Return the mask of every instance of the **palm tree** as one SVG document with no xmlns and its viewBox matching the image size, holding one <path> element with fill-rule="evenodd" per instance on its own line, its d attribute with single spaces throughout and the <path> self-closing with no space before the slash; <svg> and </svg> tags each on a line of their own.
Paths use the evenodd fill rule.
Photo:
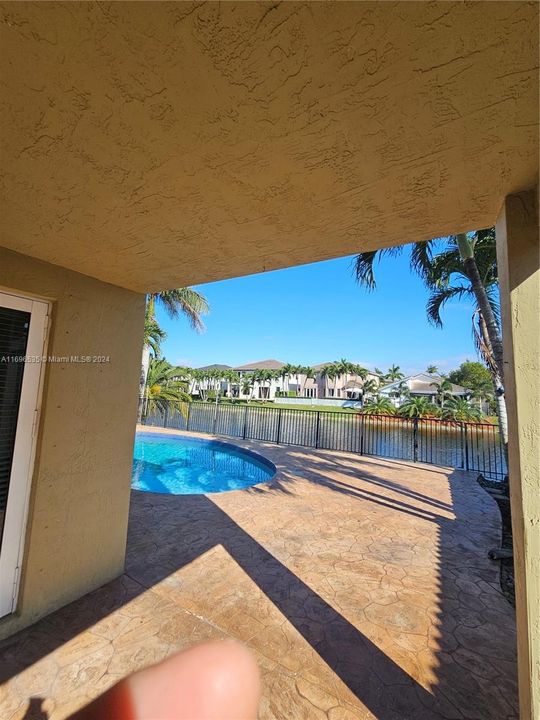
<svg viewBox="0 0 540 720">
<path fill-rule="evenodd" d="M 213 368 L 208 371 L 207 375 L 210 387 L 213 394 L 213 398 L 217 400 L 220 394 L 221 386 L 221 382 L 223 375 L 223 371 L 217 368 Z"/>
<path fill-rule="evenodd" d="M 362 366 L 358 364 L 352 364 L 352 374 L 358 378 L 365 380 L 368 374 L 368 371 Z"/>
<path fill-rule="evenodd" d="M 275 376 L 273 371 L 268 369 L 262 369 L 257 372 L 256 379 L 259 383 L 261 390 L 266 390 L 266 385 L 268 382 L 268 397 L 270 393 L 269 390 L 272 380 Z M 267 397 L 266 392 L 261 392 L 261 400 L 266 401 Z"/>
<path fill-rule="evenodd" d="M 437 399 L 441 408 L 445 407 L 444 406 L 445 400 L 451 396 L 452 387 L 452 383 L 446 378 L 442 378 L 440 381 L 431 383 L 431 386 L 435 388 Z"/>
<path fill-rule="evenodd" d="M 371 399 L 364 405 L 360 411 L 362 414 L 371 415 L 395 415 L 396 411 L 395 407 L 389 399 L 385 397 L 378 396 L 378 397 Z"/>
<path fill-rule="evenodd" d="M 300 365 L 295 365 L 293 366 L 292 367 L 292 373 L 296 380 L 295 384 L 296 386 L 296 395 L 300 397 L 300 377 L 299 377 L 302 373 L 304 368 Z"/>
<path fill-rule="evenodd" d="M 482 415 L 479 409 L 470 405 L 465 399 L 457 397 L 452 397 L 443 409 L 443 418 L 447 420 L 458 421 L 470 421 L 477 422 L 481 420 Z"/>
<path fill-rule="evenodd" d="M 147 380 L 144 391 L 144 417 L 153 412 L 158 411 L 163 413 L 171 409 L 178 409 L 185 415 L 185 404 L 191 402 L 191 396 L 187 393 L 186 381 L 177 379 L 182 370 L 169 364 L 165 359 L 152 358 L 149 365 Z"/>
<path fill-rule="evenodd" d="M 398 411 L 399 415 L 410 418 L 417 418 L 434 417 L 439 414 L 439 409 L 425 397 L 419 396 L 414 396 L 407 399 L 400 407 Z"/>
<path fill-rule="evenodd" d="M 399 366 L 392 364 L 389 368 L 385 376 L 385 379 L 390 382 L 393 382 L 401 379 L 405 376 L 401 371 Z"/>
<path fill-rule="evenodd" d="M 302 385 L 302 389 L 301 391 L 303 397 L 305 390 L 305 386 L 308 379 L 312 379 L 316 376 L 315 375 L 313 368 L 309 366 L 306 366 L 302 368 L 302 374 L 304 378 Z"/>
<path fill-rule="evenodd" d="M 370 378 L 363 382 L 362 391 L 362 397 L 364 401 L 377 393 L 379 385 L 374 379 Z"/>
<path fill-rule="evenodd" d="M 348 375 L 350 364 L 346 359 L 342 359 L 338 361 L 334 361 L 333 365 L 334 369 L 333 380 L 334 378 L 334 398 L 336 395 L 336 388 L 337 380 L 341 380 L 344 375 Z"/>
<path fill-rule="evenodd" d="M 154 318 L 156 303 L 165 309 L 170 318 L 178 318 L 181 314 L 186 316 L 192 328 L 199 332 L 204 331 L 204 324 L 201 317 L 209 312 L 209 305 L 207 299 L 201 294 L 192 288 L 186 287 L 147 294 L 147 304 L 149 316 Z"/>
<path fill-rule="evenodd" d="M 451 299 L 465 297 L 473 297 L 484 322 L 486 336 L 500 379 L 504 376 L 502 338 L 500 333 L 497 288 L 498 283 L 495 232 L 493 227 L 470 234 L 462 233 L 448 238 L 447 248 L 431 258 L 426 266 L 424 279 L 431 293 L 428 303 L 428 316 L 437 326 L 443 326 L 439 311 Z M 427 252 L 432 252 L 427 246 L 434 241 L 429 241 L 425 243 Z"/>
<path fill-rule="evenodd" d="M 250 400 L 252 399 L 252 395 L 254 386 L 254 377 L 253 373 L 248 373 L 241 377 L 240 383 L 241 381 L 242 394 L 248 395 L 247 403 L 249 404 Z"/>
<path fill-rule="evenodd" d="M 288 380 L 292 375 L 294 370 L 294 366 L 287 362 L 281 369 L 280 374 L 283 384 L 283 391 L 285 394 L 285 388 L 287 385 L 287 392 L 288 390 Z"/>
<path fill-rule="evenodd" d="M 148 347 L 153 356 L 157 358 L 161 356 L 161 342 L 166 338 L 166 334 L 160 327 L 156 320 L 148 316 L 146 312 L 145 319 L 143 343 L 145 347 Z"/>
<path fill-rule="evenodd" d="M 410 390 L 408 384 L 403 380 L 397 384 L 395 389 L 389 392 L 390 397 L 395 398 L 400 405 L 403 398 L 410 398 Z"/>
<path fill-rule="evenodd" d="M 327 364 L 322 368 L 321 373 L 321 377 L 325 380 L 324 396 L 327 397 L 328 393 L 328 380 L 332 379 L 333 367 L 331 364 Z"/>
<path fill-rule="evenodd" d="M 228 369 L 223 373 L 223 377 L 227 382 L 227 394 L 232 401 L 234 397 L 234 388 L 239 387 L 240 383 L 240 377 L 238 372 L 232 369 Z"/>
<path fill-rule="evenodd" d="M 438 369 L 437 366 L 433 365 L 428 365 L 426 372 L 431 375 L 437 374 L 438 373 Z"/>
<path fill-rule="evenodd" d="M 206 369 L 198 371 L 199 385 L 199 395 L 203 401 L 207 401 L 210 388 L 210 370 Z"/>
<path fill-rule="evenodd" d="M 419 274 L 430 291 L 427 307 L 428 318 L 437 326 L 442 327 L 440 311 L 449 300 L 472 297 L 476 306 L 474 333 L 479 351 L 491 372 L 498 405 L 499 426 L 504 445 L 507 446 L 508 436 L 503 384 L 503 352 L 498 309 L 496 248 L 494 227 L 467 234 L 462 233 L 442 239 L 434 239 L 413 244 L 411 252 L 411 269 Z M 394 255 L 402 251 L 401 247 L 361 253 L 355 259 L 355 272 L 357 281 L 369 289 L 374 289 L 376 285 L 373 270 L 374 260 L 385 254 Z M 439 251 L 436 244 L 445 241 L 445 247 Z"/>
<path fill-rule="evenodd" d="M 150 327 L 158 326 L 155 316 L 156 303 L 163 306 L 171 318 L 175 318 L 182 314 L 186 316 L 194 329 L 199 332 L 205 328 L 200 316 L 209 313 L 209 305 L 205 297 L 193 289 L 188 287 L 146 294 L 146 305 L 145 318 Z M 144 399 L 150 360 L 151 345 L 145 341 L 143 347 L 139 394 L 139 421 L 142 417 L 142 407 Z M 147 337 L 145 325 L 145 340 Z"/>
<path fill-rule="evenodd" d="M 349 375 L 352 369 L 352 365 L 346 358 L 342 358 L 338 361 L 335 361 L 340 373 L 340 378 L 343 374 L 345 377 L 345 384 L 347 384 L 349 379 Z"/>
</svg>

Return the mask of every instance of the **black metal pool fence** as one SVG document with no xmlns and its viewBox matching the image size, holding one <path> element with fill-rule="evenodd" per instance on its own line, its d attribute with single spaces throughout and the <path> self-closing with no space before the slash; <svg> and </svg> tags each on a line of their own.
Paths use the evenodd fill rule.
<svg viewBox="0 0 540 720">
<path fill-rule="evenodd" d="M 478 472 L 493 480 L 503 480 L 507 473 L 504 451 L 497 426 L 483 423 L 452 422 L 435 419 L 411 419 L 385 415 L 374 416 L 357 413 L 277 408 L 242 404 L 193 402 L 186 405 L 185 414 L 177 410 L 152 413 L 143 421 L 146 425 L 282 444 L 348 452 L 432 464 Z"/>
</svg>

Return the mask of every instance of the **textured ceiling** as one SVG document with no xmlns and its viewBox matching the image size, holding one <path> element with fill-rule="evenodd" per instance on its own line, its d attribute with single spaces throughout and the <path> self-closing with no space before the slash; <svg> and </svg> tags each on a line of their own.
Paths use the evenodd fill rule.
<svg viewBox="0 0 540 720">
<path fill-rule="evenodd" d="M 0 245 L 139 291 L 196 283 L 343 255 L 367 249 L 493 224 L 505 195 L 534 185 L 538 171 L 538 4 L 517 2 L 419 3 L 58 3 L 6 3 L 1 5 L 2 184 Z"/>
</svg>

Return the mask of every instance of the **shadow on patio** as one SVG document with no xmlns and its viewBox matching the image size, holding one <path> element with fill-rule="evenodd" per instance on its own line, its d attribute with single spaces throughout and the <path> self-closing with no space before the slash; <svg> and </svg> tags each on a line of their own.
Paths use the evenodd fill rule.
<svg viewBox="0 0 540 720">
<path fill-rule="evenodd" d="M 52 703 L 49 716 L 58 719 L 132 670 L 203 637 L 236 636 L 253 648 L 262 667 L 265 692 L 261 717 L 316 717 L 338 706 L 345 717 L 373 717 L 385 720 L 408 718 L 517 718 L 513 613 L 498 589 L 497 570 L 486 558 L 487 549 L 498 541 L 498 515 L 492 500 L 465 473 L 332 453 L 249 443 L 245 445 L 260 450 L 278 465 L 279 473 L 271 483 L 245 491 L 209 496 L 174 496 L 133 492 L 126 574 L 3 643 L 2 681 L 18 675 L 7 686 L 7 702 L 15 693 L 20 701 L 34 695 L 71 697 L 73 706 Z M 44 676 L 37 684 L 31 666 Z"/>
</svg>

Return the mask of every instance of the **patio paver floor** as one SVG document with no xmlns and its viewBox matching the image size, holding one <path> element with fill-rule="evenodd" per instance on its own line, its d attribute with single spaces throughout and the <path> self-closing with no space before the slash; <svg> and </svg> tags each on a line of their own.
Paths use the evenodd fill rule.
<svg viewBox="0 0 540 720">
<path fill-rule="evenodd" d="M 125 575 L 0 643 L 1 670 L 0 717 L 11 720 L 34 717 L 61 720 L 128 673 L 203 639 L 233 637 L 242 640 L 255 652 L 263 677 L 262 719 L 322 719 L 377 718 L 384 720 L 451 718 L 517 718 L 514 613 L 500 591 L 497 565 L 487 560 L 487 550 L 500 542 L 500 522 L 496 505 L 469 474 L 433 467 L 295 447 L 248 442 L 238 443 L 264 454 L 279 467 L 274 481 L 248 490 L 204 496 L 175 496 L 133 492 Z"/>
</svg>

